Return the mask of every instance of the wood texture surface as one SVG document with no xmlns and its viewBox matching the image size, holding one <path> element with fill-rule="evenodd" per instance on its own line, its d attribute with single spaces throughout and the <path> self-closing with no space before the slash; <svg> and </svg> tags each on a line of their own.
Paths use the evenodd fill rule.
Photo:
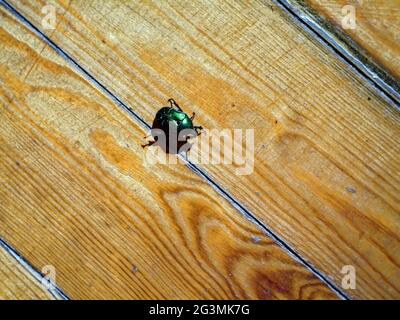
<svg viewBox="0 0 400 320">
<path fill-rule="evenodd" d="M 298 252 L 340 286 L 342 266 L 353 265 L 357 272 L 357 288 L 347 292 L 350 296 L 360 298 L 400 298 L 400 254 L 399 245 L 400 223 L 400 180 L 399 111 L 386 103 L 345 65 L 305 33 L 268 1 L 206 1 L 191 3 L 176 1 L 145 1 L 138 3 L 115 1 L 100 2 L 95 1 L 51 2 L 58 10 L 56 30 L 42 30 L 151 125 L 155 112 L 172 96 L 189 112 L 195 111 L 197 122 L 207 128 L 255 128 L 255 171 L 249 176 L 234 175 L 234 166 L 204 166 L 216 181 Z M 11 1 L 19 11 L 40 28 L 42 18 L 41 7 L 46 2 Z"/>
<path fill-rule="evenodd" d="M 70 298 L 232 298 L 269 299 L 336 299 L 336 295 L 305 268 L 297 263 L 250 222 L 241 215 L 206 183 L 182 164 L 150 166 L 143 161 L 144 153 L 140 145 L 145 132 L 114 104 L 74 71 L 62 58 L 2 9 L 1 13 L 1 52 L 0 167 L 0 234 L 35 266 L 52 265 L 56 271 L 56 283 Z"/>
<path fill-rule="evenodd" d="M 362 1 L 352 0 L 306 0 L 307 4 L 338 26 L 342 26 L 342 20 L 346 12 L 342 13 L 342 8 L 346 5 L 350 5 L 354 6 L 356 15 L 356 29 L 343 29 L 343 31 L 349 35 L 361 46 L 379 63 L 389 71 L 394 76 L 400 79 L 400 0 L 366 0 Z"/>
<path fill-rule="evenodd" d="M 45 300 L 52 299 L 51 295 L 41 283 L 36 279 L 15 260 L 4 248 L 0 247 L 0 300 L 29 300 L 38 299 Z"/>
</svg>

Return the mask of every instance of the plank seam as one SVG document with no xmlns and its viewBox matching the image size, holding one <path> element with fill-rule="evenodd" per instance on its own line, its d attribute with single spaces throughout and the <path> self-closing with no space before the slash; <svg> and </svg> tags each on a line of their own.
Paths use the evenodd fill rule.
<svg viewBox="0 0 400 320">
<path fill-rule="evenodd" d="M 219 194 L 226 200 L 243 216 L 258 227 L 268 236 L 285 252 L 297 262 L 302 265 L 324 283 L 342 299 L 347 300 L 351 298 L 343 291 L 329 278 L 320 271 L 298 253 L 288 244 L 282 239 L 269 227 L 261 221 L 242 204 L 237 200 L 227 191 L 217 183 L 213 179 L 206 171 L 193 163 L 184 156 L 179 155 L 189 169 L 202 178 Z M 4 8 L 10 12 L 24 25 L 35 34 L 39 37 L 53 49 L 69 63 L 80 71 L 84 77 L 107 95 L 113 101 L 126 112 L 145 129 L 149 130 L 152 128 L 137 114 L 117 96 L 79 64 L 66 52 L 32 23 L 20 13 L 5 0 L 0 0 Z"/>
<path fill-rule="evenodd" d="M 291 3 L 291 0 L 273 0 L 279 8 L 288 14 L 297 25 L 303 29 L 342 61 L 357 75 L 368 83 L 374 90 L 380 96 L 391 105 L 400 109 L 400 91 L 398 82 L 384 69 L 375 63 L 373 59 L 353 40 L 331 24 L 325 21 L 315 13 L 305 7 L 306 5 L 301 1 L 295 5 Z M 303 6 L 301 9 L 296 6 Z"/>
<path fill-rule="evenodd" d="M 68 296 L 57 286 L 46 279 L 42 273 L 37 270 L 23 257 L 9 244 L 3 239 L 0 236 L 0 247 L 13 257 L 19 264 L 21 266 L 42 285 L 44 281 L 48 285 L 47 290 L 55 299 L 60 300 L 70 300 Z"/>
</svg>

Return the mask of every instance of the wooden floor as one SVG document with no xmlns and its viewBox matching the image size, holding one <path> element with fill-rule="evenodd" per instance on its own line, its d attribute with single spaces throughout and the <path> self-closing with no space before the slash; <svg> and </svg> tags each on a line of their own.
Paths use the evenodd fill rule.
<svg viewBox="0 0 400 320">
<path fill-rule="evenodd" d="M 52 297 L 44 286 L 27 271 L 21 263 L 17 260 L 8 252 L 4 248 L 0 248 L 0 279 L 1 283 L 0 300 L 20 299 L 25 300 L 41 299 L 42 300 L 52 299 Z"/>
<path fill-rule="evenodd" d="M 336 25 L 340 25 L 343 18 L 342 8 L 346 5 L 350 5 L 354 6 L 356 17 L 356 29 L 346 29 L 346 32 L 358 43 L 379 63 L 398 79 L 400 79 L 400 0 L 375 0 L 366 2 L 353 0 L 349 1 L 341 0 L 308 0 L 309 5 Z"/>
<path fill-rule="evenodd" d="M 137 4 L 126 1 L 9 1 L 1 6 L 0 183 L 0 236 L 37 271 L 51 265 L 56 272 L 56 286 L 71 299 L 102 298 L 119 299 L 400 299 L 400 112 L 396 104 L 340 58 L 273 2 L 263 1 L 141 2 Z M 181 163 L 166 165 L 145 163 L 145 151 L 140 147 L 155 114 L 171 96 L 189 113 L 196 112 L 196 123 L 210 129 L 254 129 L 254 171 L 248 175 L 236 175 L 237 165 L 201 165 L 194 169 Z M 55 298 L 6 251 L 0 251 L 0 298 Z M 395 77 L 399 56 L 396 19 L 387 34 L 388 54 L 380 56 L 381 30 L 363 28 L 369 23 L 369 16 L 364 14 L 359 26 L 365 33 L 348 33 L 362 46 L 369 50 L 379 64 Z M 47 3 L 56 8 L 56 26 L 49 31 L 43 27 L 43 8 Z M 343 287 L 343 267 L 351 265 L 356 270 L 356 288 Z M 320 1 L 309 1 L 323 16 L 332 11 Z M 400 6 L 395 0 L 392 5 L 397 11 Z"/>
</svg>

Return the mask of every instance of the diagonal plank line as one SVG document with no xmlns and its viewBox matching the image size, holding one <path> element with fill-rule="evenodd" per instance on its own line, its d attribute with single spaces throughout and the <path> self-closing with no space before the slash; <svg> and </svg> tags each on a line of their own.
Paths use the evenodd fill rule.
<svg viewBox="0 0 400 320">
<path fill-rule="evenodd" d="M 96 87 L 107 94 L 117 105 L 121 107 L 126 111 L 144 128 L 150 130 L 151 128 L 147 123 L 128 106 L 123 102 L 115 95 L 105 86 L 101 83 L 85 69 L 81 66 L 66 52 L 62 49 L 43 33 L 27 19 L 6 1 L 0 0 L 0 1 L 4 8 L 11 12 L 13 14 L 38 36 L 61 56 L 81 72 L 90 82 L 94 83 Z"/>
<path fill-rule="evenodd" d="M 351 38 L 329 23 L 325 21 L 315 13 L 307 9 L 305 4 L 301 0 L 299 3 L 293 4 L 291 0 L 273 0 L 280 8 L 290 16 L 295 23 L 304 29 L 320 43 L 334 53 L 337 57 L 351 68 L 354 73 L 358 75 L 372 86 L 377 93 L 387 102 L 400 109 L 400 86 L 397 80 L 384 69 L 375 63 L 364 50 Z"/>
<path fill-rule="evenodd" d="M 31 275 L 39 282 L 42 283 L 44 279 L 49 286 L 47 290 L 55 299 L 60 300 L 70 300 L 69 298 L 59 287 L 52 283 L 47 281 L 45 277 L 37 270 L 24 258 L 12 247 L 4 240 L 0 236 L 0 247 L 4 249 L 8 253 Z"/>
<path fill-rule="evenodd" d="M 342 299 L 347 300 L 351 298 L 327 276 L 306 260 L 268 226 L 257 218 L 256 216 L 237 200 L 226 190 L 213 180 L 212 176 L 208 174 L 205 170 L 196 165 L 186 158 L 180 155 L 180 157 L 188 168 L 205 180 L 211 186 L 238 211 L 247 219 L 256 225 L 291 257 L 306 268 L 325 284 Z M 126 112 L 146 130 L 152 129 L 135 111 L 121 100 L 118 96 L 113 93 L 104 85 L 91 74 L 72 57 L 26 18 L 7 2 L 4 0 L 0 0 L 3 7 L 14 15 L 24 25 L 30 30 L 38 36 L 68 62 L 84 75 L 88 80 L 107 95 L 113 101 Z"/>
</svg>

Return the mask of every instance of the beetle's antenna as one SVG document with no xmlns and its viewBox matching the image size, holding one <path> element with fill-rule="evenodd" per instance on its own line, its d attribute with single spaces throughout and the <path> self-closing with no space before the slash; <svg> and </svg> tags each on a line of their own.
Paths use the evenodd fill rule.
<svg viewBox="0 0 400 320">
<path fill-rule="evenodd" d="M 183 112 L 183 111 L 180 107 L 176 102 L 174 99 L 170 98 L 171 99 L 168 99 L 169 104 L 170 103 L 172 109 L 174 106 L 176 106 L 178 110 Z"/>
<path fill-rule="evenodd" d="M 193 112 L 192 117 L 191 115 L 190 119 L 193 120 L 195 116 L 195 112 Z"/>
</svg>

